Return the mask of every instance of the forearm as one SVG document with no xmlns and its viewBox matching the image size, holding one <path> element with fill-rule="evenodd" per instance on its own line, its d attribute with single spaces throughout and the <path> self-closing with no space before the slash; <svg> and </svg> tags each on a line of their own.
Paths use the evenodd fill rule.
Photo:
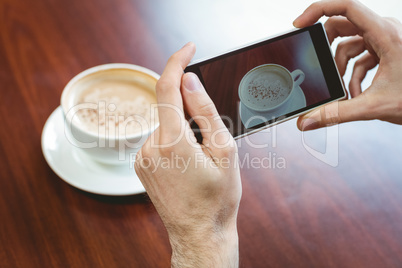
<svg viewBox="0 0 402 268">
<path fill-rule="evenodd" d="M 239 266 L 238 234 L 237 233 L 236 226 L 227 231 L 223 232 L 210 232 L 189 237 L 181 236 L 180 237 L 176 236 L 170 237 L 170 240 L 172 248 L 171 268 L 196 267 L 226 267 L 235 268 Z"/>
</svg>

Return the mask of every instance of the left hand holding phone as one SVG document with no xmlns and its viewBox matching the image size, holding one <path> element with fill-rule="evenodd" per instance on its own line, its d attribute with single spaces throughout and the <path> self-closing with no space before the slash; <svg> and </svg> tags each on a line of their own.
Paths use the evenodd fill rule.
<svg viewBox="0 0 402 268">
<path fill-rule="evenodd" d="M 241 186 L 236 144 L 220 118 L 214 105 L 195 74 L 182 72 L 195 54 L 195 47 L 194 43 L 189 43 L 170 58 L 161 77 L 156 86 L 160 126 L 149 138 L 138 154 L 135 164 L 135 170 L 160 216 L 168 232 L 172 250 L 172 267 L 238 267 L 238 239 L 236 223 L 238 209 L 242 191 Z M 203 138 L 203 144 L 197 143 L 193 132 L 185 118 L 184 110 L 192 117 L 200 127 Z"/>
</svg>

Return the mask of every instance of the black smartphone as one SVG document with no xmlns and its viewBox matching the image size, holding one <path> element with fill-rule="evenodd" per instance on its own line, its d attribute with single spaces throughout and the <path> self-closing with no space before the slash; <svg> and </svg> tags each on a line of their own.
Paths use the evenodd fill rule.
<svg viewBox="0 0 402 268">
<path fill-rule="evenodd" d="M 231 133 L 236 139 L 298 116 L 324 104 L 344 98 L 346 93 L 334 60 L 324 27 L 320 22 L 315 25 L 300 29 L 296 29 L 280 35 L 272 37 L 211 57 L 193 62 L 186 68 L 184 72 L 193 72 L 198 76 L 215 105 L 223 121 Z M 192 126 L 195 130 L 198 126 L 190 120 Z"/>
</svg>

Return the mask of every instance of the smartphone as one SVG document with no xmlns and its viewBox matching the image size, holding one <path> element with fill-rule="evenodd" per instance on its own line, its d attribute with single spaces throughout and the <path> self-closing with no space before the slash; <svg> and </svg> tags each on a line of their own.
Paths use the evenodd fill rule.
<svg viewBox="0 0 402 268">
<path fill-rule="evenodd" d="M 345 98 L 346 94 L 342 81 L 336 66 L 324 27 L 320 22 L 316 24 L 305 28 L 292 30 L 286 33 L 272 37 L 211 57 L 193 62 L 188 65 L 184 72 L 193 72 L 198 76 L 215 105 L 223 121 L 235 139 L 240 138 L 306 113 L 324 104 Z M 195 130 L 199 127 L 190 119 L 191 126 Z"/>
</svg>

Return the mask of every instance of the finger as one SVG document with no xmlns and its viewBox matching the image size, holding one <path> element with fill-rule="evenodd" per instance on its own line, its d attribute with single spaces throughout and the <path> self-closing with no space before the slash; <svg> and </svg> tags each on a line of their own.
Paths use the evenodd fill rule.
<svg viewBox="0 0 402 268">
<path fill-rule="evenodd" d="M 381 20 L 381 17 L 365 6 L 358 1 L 350 0 L 324 0 L 312 4 L 293 22 L 294 26 L 300 28 L 308 26 L 314 24 L 318 19 L 324 15 L 330 17 L 336 15 L 340 15 L 345 17 L 355 25 L 359 29 L 364 32 L 371 30 L 378 31 L 378 21 Z"/>
<path fill-rule="evenodd" d="M 184 124 L 183 103 L 180 90 L 181 79 L 185 68 L 191 60 L 195 52 L 195 45 L 190 42 L 181 49 L 171 56 L 156 86 L 157 99 L 158 103 L 158 110 L 161 135 L 177 134 L 181 131 Z"/>
<path fill-rule="evenodd" d="M 335 54 L 335 60 L 339 71 L 341 76 L 344 76 L 349 60 L 359 55 L 365 51 L 365 44 L 363 38 L 359 36 L 355 36 L 348 39 L 339 43 Z"/>
<path fill-rule="evenodd" d="M 354 26 L 349 20 L 344 17 L 338 16 L 333 16 L 335 17 L 331 17 L 325 22 L 324 26 L 326 30 L 329 41 L 331 45 L 333 41 L 336 37 L 350 36 L 353 36 L 359 34 L 359 29 Z"/>
<path fill-rule="evenodd" d="M 298 118 L 297 125 L 300 130 L 304 131 L 311 130 L 342 123 L 347 122 L 361 120 L 368 120 L 373 118 L 369 118 L 370 112 L 367 107 L 364 94 L 352 99 L 341 101 L 331 103 L 317 109 L 305 115 Z"/>
<path fill-rule="evenodd" d="M 365 53 L 360 59 L 355 62 L 353 71 L 351 79 L 349 85 L 349 91 L 353 99 L 362 93 L 361 84 L 363 80 L 366 76 L 367 72 L 375 67 L 378 63 L 376 57 L 369 53 Z"/>
<path fill-rule="evenodd" d="M 193 73 L 186 73 L 182 79 L 182 92 L 185 108 L 188 114 L 192 117 L 199 127 L 203 138 L 203 144 L 215 150 L 228 146 L 232 146 L 232 137 L 224 124 L 214 104 L 208 95 L 197 76 Z"/>
</svg>

